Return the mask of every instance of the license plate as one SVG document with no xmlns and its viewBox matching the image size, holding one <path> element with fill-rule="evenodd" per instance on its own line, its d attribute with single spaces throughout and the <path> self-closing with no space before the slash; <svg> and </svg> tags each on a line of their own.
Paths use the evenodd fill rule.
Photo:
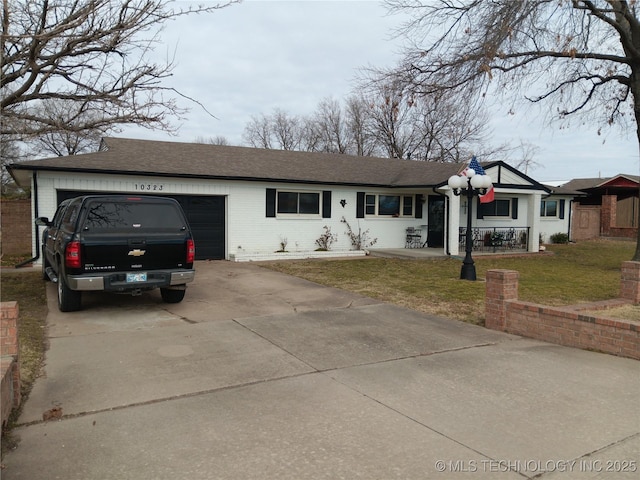
<svg viewBox="0 0 640 480">
<path fill-rule="evenodd" d="M 126 277 L 126 282 L 129 283 L 146 282 L 147 280 L 147 273 L 145 272 L 139 272 L 137 273 L 128 273 Z"/>
</svg>

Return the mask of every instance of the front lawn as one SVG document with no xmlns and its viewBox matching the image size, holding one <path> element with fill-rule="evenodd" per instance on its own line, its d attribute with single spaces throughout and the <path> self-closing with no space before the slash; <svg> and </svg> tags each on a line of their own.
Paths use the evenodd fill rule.
<svg viewBox="0 0 640 480">
<path fill-rule="evenodd" d="M 265 263 L 265 267 L 307 279 L 322 284 L 358 293 L 427 313 L 463 320 L 470 323 L 483 324 L 485 284 L 483 280 L 488 269 L 510 269 L 520 272 L 519 299 L 551 305 L 564 305 L 615 298 L 619 295 L 621 263 L 632 258 L 636 244 L 631 241 L 599 240 L 564 245 L 550 245 L 545 255 L 525 255 L 516 257 L 494 256 L 478 256 L 474 258 L 479 281 L 472 282 L 459 279 L 461 260 L 452 258 L 440 258 L 416 260 L 377 258 L 373 257 L 339 260 L 308 260 Z"/>
</svg>

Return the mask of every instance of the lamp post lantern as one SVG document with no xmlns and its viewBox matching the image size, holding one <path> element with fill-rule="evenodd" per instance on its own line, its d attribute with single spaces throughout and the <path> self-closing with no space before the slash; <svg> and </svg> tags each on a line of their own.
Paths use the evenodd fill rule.
<svg viewBox="0 0 640 480">
<path fill-rule="evenodd" d="M 467 199 L 467 222 L 465 240 L 465 256 L 461 270 L 460 279 L 476 281 L 476 272 L 472 254 L 471 209 L 472 201 L 475 196 L 484 195 L 492 185 L 492 181 L 488 175 L 476 175 L 475 169 L 469 168 L 460 175 L 453 175 L 448 180 L 448 185 L 456 196 L 465 196 Z"/>
</svg>

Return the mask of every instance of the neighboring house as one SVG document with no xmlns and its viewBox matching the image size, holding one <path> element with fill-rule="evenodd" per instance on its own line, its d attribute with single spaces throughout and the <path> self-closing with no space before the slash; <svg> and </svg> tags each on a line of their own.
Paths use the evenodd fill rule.
<svg viewBox="0 0 640 480">
<path fill-rule="evenodd" d="M 631 175 L 620 174 L 613 177 L 607 178 L 575 179 L 565 184 L 561 188 L 566 191 L 578 192 L 573 201 L 573 209 L 571 229 L 571 239 L 576 241 L 600 237 L 613 237 L 636 238 L 638 233 L 639 197 L 640 177 Z"/>
<path fill-rule="evenodd" d="M 566 183 L 559 186 L 549 186 L 550 195 L 542 198 L 540 208 L 540 237 L 541 243 L 551 243 L 551 237 L 555 234 L 564 234 L 572 241 L 572 229 L 574 218 L 573 207 L 576 199 L 585 195 L 581 192 L 567 187 Z"/>
<path fill-rule="evenodd" d="M 198 259 L 247 260 L 275 252 L 286 242 L 286 250 L 293 252 L 311 252 L 317 248 L 316 240 L 328 229 L 339 237 L 332 247 L 333 252 L 353 250 L 343 218 L 355 232 L 367 232 L 369 240 L 376 239 L 375 248 L 405 248 L 408 227 L 421 229 L 418 245 L 441 249 L 444 253 L 458 255 L 464 248 L 462 242 L 467 213 L 473 215 L 474 249 L 514 248 L 538 252 L 540 227 L 540 204 L 551 190 L 503 162 L 490 162 L 481 164 L 494 183 L 495 201 L 478 207 L 477 197 L 470 210 L 465 199 L 454 195 L 446 184 L 448 179 L 467 165 L 350 156 L 337 154 L 299 152 L 198 144 L 113 138 L 104 138 L 100 151 L 95 153 L 30 161 L 10 165 L 9 170 L 19 184 L 32 188 L 32 215 L 52 217 L 59 202 L 66 198 L 86 193 L 119 193 L 164 195 L 174 197 L 183 205 L 194 232 Z M 38 247 L 34 236 L 34 255 Z M 486 242 L 498 238 L 499 242 Z"/>
</svg>

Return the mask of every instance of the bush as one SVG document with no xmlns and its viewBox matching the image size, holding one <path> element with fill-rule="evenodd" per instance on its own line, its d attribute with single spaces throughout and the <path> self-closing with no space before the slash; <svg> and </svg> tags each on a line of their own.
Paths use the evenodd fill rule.
<svg viewBox="0 0 640 480">
<path fill-rule="evenodd" d="M 333 243 L 337 241 L 337 234 L 332 234 L 330 227 L 324 225 L 324 231 L 321 235 L 315 242 L 318 247 L 316 251 L 329 251 Z"/>
<path fill-rule="evenodd" d="M 555 233 L 550 236 L 550 239 L 551 243 L 556 244 L 565 244 L 569 243 L 569 239 L 568 234 L 564 233 Z"/>
</svg>

